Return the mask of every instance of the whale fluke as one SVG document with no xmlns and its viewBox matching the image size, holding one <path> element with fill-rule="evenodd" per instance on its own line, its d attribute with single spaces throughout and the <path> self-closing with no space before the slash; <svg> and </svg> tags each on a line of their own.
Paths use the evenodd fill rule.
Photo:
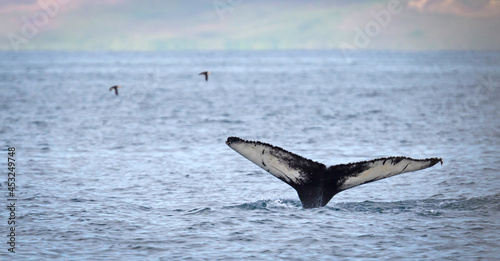
<svg viewBox="0 0 500 261">
<path fill-rule="evenodd" d="M 347 189 L 360 185 L 381 179 L 404 173 L 424 169 L 433 166 L 440 161 L 442 165 L 442 158 L 413 159 L 406 157 L 389 157 L 353 163 L 334 165 L 327 168 L 324 164 L 316 162 L 285 150 L 279 147 L 257 141 L 249 141 L 234 137 L 229 137 L 226 142 L 227 145 L 240 154 L 257 165 L 291 186 L 296 190 L 304 208 L 312 208 L 325 206 L 335 194 Z"/>
</svg>

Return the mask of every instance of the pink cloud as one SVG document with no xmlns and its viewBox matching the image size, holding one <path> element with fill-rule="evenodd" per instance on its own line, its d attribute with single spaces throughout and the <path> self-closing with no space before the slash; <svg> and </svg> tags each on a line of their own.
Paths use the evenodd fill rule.
<svg viewBox="0 0 500 261">
<path fill-rule="evenodd" d="M 496 16 L 500 15 L 500 0 L 410 0 L 407 7 L 419 10 L 421 12 L 434 12 L 447 14 L 451 14 L 463 16 L 481 16 L 485 17 Z"/>
<path fill-rule="evenodd" d="M 10 6 L 22 6 L 35 4 L 38 1 L 36 0 L 0 0 L 0 7 L 4 8 Z"/>
<path fill-rule="evenodd" d="M 127 0 L 87 0 L 83 1 L 69 0 L 0 0 L 0 13 L 25 12 L 32 12 L 38 10 L 43 6 L 49 4 L 54 4 L 58 5 L 62 7 L 66 7 L 70 6 L 73 8 L 78 8 L 82 6 L 89 5 L 114 5 L 121 4 L 127 2 Z"/>
</svg>

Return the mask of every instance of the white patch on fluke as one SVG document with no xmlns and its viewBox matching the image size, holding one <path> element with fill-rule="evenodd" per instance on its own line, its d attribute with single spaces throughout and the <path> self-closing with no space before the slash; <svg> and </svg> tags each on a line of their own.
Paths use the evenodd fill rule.
<svg viewBox="0 0 500 261">
<path fill-rule="evenodd" d="M 285 159 L 292 156 L 283 151 L 278 151 L 277 149 L 258 143 L 235 142 L 228 145 L 233 149 L 240 154 L 249 160 L 270 173 L 276 177 L 281 179 L 288 183 L 292 183 L 299 184 L 303 182 L 304 178 L 298 170 L 291 168 Z"/>
<path fill-rule="evenodd" d="M 373 162 L 369 164 L 368 169 L 355 176 L 347 178 L 344 182 L 340 188 L 340 190 L 344 190 L 369 182 L 389 177 L 403 173 L 414 171 L 426 168 L 430 165 L 430 161 L 423 161 L 406 158 L 394 165 L 392 159 L 380 159 Z"/>
</svg>

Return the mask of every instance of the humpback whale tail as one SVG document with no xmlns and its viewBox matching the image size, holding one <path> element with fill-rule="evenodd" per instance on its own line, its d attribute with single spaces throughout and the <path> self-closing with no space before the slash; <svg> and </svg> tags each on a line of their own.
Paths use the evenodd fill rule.
<svg viewBox="0 0 500 261">
<path fill-rule="evenodd" d="M 396 175 L 408 172 L 424 169 L 433 166 L 439 162 L 443 163 L 441 158 L 414 159 L 406 157 L 394 157 L 382 158 L 354 163 L 334 165 L 327 168 L 324 164 L 319 163 L 287 151 L 279 147 L 257 141 L 248 141 L 235 137 L 229 137 L 226 142 L 227 145 L 240 154 L 260 167 L 291 186 L 296 190 L 304 208 L 312 208 L 325 206 L 335 194 L 347 189 L 370 182 Z"/>
</svg>

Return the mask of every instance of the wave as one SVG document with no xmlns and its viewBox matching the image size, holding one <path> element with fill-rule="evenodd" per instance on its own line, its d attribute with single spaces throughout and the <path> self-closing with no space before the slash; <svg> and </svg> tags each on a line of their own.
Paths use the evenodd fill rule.
<svg viewBox="0 0 500 261">
<path fill-rule="evenodd" d="M 420 215 L 438 216 L 450 211 L 477 212 L 500 212 L 500 194 L 470 198 L 444 199 L 433 199 L 411 200 L 388 202 L 371 202 L 373 201 L 355 202 L 338 203 L 325 207 L 331 210 L 338 211 L 361 212 L 384 213 L 397 213 L 414 212 Z"/>
<path fill-rule="evenodd" d="M 387 213 L 401 213 L 414 212 L 419 215 L 428 216 L 438 216 L 449 211 L 455 211 L 494 212 L 500 212 L 500 194 L 470 198 L 444 199 L 433 199 L 411 200 L 388 202 L 376 202 L 372 201 L 356 202 L 340 202 L 338 203 L 332 202 L 321 210 L 347 212 Z M 301 201 L 288 199 L 269 199 L 225 207 L 229 209 L 254 210 L 261 210 L 270 211 L 284 209 L 302 209 Z"/>
<path fill-rule="evenodd" d="M 264 210 L 269 211 L 277 209 L 285 209 L 302 208 L 301 202 L 297 200 L 279 199 L 271 199 L 267 200 L 259 200 L 255 202 L 239 204 L 239 205 L 225 207 L 228 209 L 232 209 L 253 210 Z"/>
</svg>

